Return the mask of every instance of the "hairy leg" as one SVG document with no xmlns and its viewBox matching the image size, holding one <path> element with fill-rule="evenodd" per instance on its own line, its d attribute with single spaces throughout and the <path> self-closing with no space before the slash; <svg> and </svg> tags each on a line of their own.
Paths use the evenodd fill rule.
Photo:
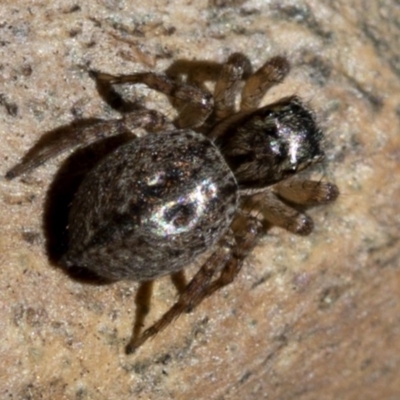
<svg viewBox="0 0 400 400">
<path fill-rule="evenodd" d="M 222 240 L 218 246 L 217 250 L 212 254 L 192 279 L 180 295 L 178 301 L 155 323 L 149 328 L 145 330 L 141 336 L 136 339 L 134 337 L 126 347 L 126 353 L 131 354 L 146 341 L 164 329 L 184 312 L 188 309 L 193 308 L 191 304 L 198 304 L 197 298 L 202 295 L 203 291 L 208 287 L 214 275 L 220 271 L 228 263 L 232 256 L 232 248 L 235 244 L 232 234 L 227 234 Z"/>
<path fill-rule="evenodd" d="M 339 195 L 339 191 L 336 185 L 328 182 L 321 182 L 296 178 L 292 178 L 277 184 L 272 188 L 275 191 L 269 190 L 255 195 L 249 199 L 250 204 L 255 201 L 259 203 L 265 220 L 274 225 L 279 226 L 293 233 L 301 235 L 307 235 L 311 233 L 314 225 L 312 219 L 306 214 L 298 211 L 286 204 L 281 199 L 301 205 L 312 206 L 329 203 L 335 201 Z"/>
<path fill-rule="evenodd" d="M 267 61 L 264 65 L 248 78 L 242 91 L 242 96 L 240 109 L 244 111 L 257 108 L 263 97 L 270 88 L 282 82 L 289 72 L 290 68 L 290 64 L 286 58 L 281 56 L 276 56 Z"/>
<path fill-rule="evenodd" d="M 304 205 L 316 205 L 329 203 L 335 201 L 339 194 L 339 190 L 337 186 L 329 182 L 316 181 L 293 178 L 275 185 L 274 190 L 283 198 L 292 202 Z"/>
<path fill-rule="evenodd" d="M 235 111 L 235 102 L 242 80 L 251 74 L 252 67 L 250 61 L 243 55 L 239 53 L 235 53 L 230 56 L 226 63 L 222 66 L 222 70 L 216 83 L 214 91 L 215 115 L 217 121 L 221 120 L 234 113 Z"/>
<path fill-rule="evenodd" d="M 73 124 L 67 128 L 56 131 L 54 137 L 43 136 L 36 144 L 23 158 L 20 162 L 9 170 L 5 175 L 7 179 L 12 179 L 36 168 L 50 159 L 55 157 L 71 149 L 76 147 L 89 145 L 94 142 L 101 139 L 127 133 L 132 133 L 133 129 L 143 128 L 151 132 L 162 130 L 171 127 L 164 116 L 160 113 L 156 111 L 143 109 L 127 114 L 123 118 L 107 121 L 99 120 L 78 126 Z"/>
<path fill-rule="evenodd" d="M 259 237 L 263 231 L 262 222 L 257 218 L 246 215 L 242 218 L 237 218 L 232 227 L 235 237 L 236 245 L 232 250 L 232 257 L 222 270 L 220 276 L 210 283 L 210 284 L 202 294 L 202 296 L 199 296 L 196 303 L 192 304 L 192 308 L 196 307 L 203 299 L 211 295 L 216 291 L 229 284 L 234 280 L 240 271 L 244 261 L 247 256 L 255 246 Z"/>
<path fill-rule="evenodd" d="M 253 201 L 255 200 L 259 203 L 265 220 L 273 225 L 281 227 L 293 233 L 300 235 L 306 235 L 310 234 L 314 226 L 312 219 L 307 215 L 298 211 L 282 202 L 274 192 L 268 190 L 264 192 L 254 195 Z"/>
<path fill-rule="evenodd" d="M 185 102 L 186 106 L 183 110 L 182 114 L 179 119 L 178 123 L 180 128 L 193 127 L 197 127 L 203 124 L 213 109 L 213 96 L 205 90 L 191 84 L 179 82 L 165 75 L 152 73 L 138 73 L 129 75 L 117 76 L 99 72 L 91 71 L 91 75 L 98 81 L 106 82 L 110 84 L 121 84 L 125 83 L 136 84 L 144 84 L 150 88 L 180 101 Z"/>
</svg>

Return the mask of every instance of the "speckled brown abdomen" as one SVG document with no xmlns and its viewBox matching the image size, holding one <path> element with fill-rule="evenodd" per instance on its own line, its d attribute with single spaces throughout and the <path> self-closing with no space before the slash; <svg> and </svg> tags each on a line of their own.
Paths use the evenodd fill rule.
<svg viewBox="0 0 400 400">
<path fill-rule="evenodd" d="M 69 249 L 63 259 L 67 266 L 78 265 L 89 269 L 103 277 L 117 280 L 121 279 L 146 280 L 180 270 L 197 256 L 212 246 L 227 231 L 236 210 L 237 186 L 233 174 L 217 149 L 210 140 L 190 130 L 165 132 L 136 139 L 121 147 L 106 158 L 90 172 L 81 185 L 72 203 L 69 220 Z"/>
</svg>

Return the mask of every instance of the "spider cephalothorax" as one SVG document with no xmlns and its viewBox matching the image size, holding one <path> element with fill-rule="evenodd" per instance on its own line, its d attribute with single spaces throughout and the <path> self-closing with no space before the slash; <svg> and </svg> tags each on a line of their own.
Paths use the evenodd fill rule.
<svg viewBox="0 0 400 400">
<path fill-rule="evenodd" d="M 216 126 L 215 131 L 219 132 L 215 142 L 234 174 L 241 188 L 262 188 L 283 180 L 304 169 L 310 165 L 322 159 L 323 155 L 320 145 L 322 134 L 315 122 L 312 112 L 305 107 L 299 98 L 293 96 L 281 100 L 273 104 L 243 114 L 240 119 L 236 119 L 232 125 L 226 124 L 229 119 L 223 122 L 223 127 Z"/>
</svg>

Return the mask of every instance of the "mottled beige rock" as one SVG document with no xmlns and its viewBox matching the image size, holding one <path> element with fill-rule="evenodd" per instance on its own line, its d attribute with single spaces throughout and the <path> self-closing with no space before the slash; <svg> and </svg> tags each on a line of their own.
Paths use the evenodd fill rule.
<svg viewBox="0 0 400 400">
<path fill-rule="evenodd" d="M 343 193 L 335 205 L 310 210 L 317 227 L 308 238 L 294 236 L 273 227 L 249 258 L 238 280 L 184 317 L 130 357 L 122 351 L 134 325 L 136 284 L 90 285 L 74 280 L 50 263 L 46 251 L 46 230 L 43 225 L 46 194 L 63 160 L 61 156 L 21 179 L 10 181 L 0 178 L 0 319 L 1 399 L 396 399 L 400 398 L 400 178 L 400 52 L 399 3 L 394 0 L 370 2 L 354 1 L 172 1 L 102 0 L 82 2 L 56 0 L 52 1 L 1 1 L 0 10 L 0 137 L 1 176 L 17 162 L 43 133 L 81 118 L 110 118 L 118 115 L 105 106 L 86 71 L 88 67 L 115 74 L 150 69 L 162 71 L 179 59 L 222 61 L 233 51 L 245 52 L 257 67 L 271 55 L 286 54 L 292 59 L 293 70 L 286 82 L 273 90 L 264 101 L 295 93 L 307 99 L 316 110 L 326 132 L 328 161 L 325 169 L 316 172 L 316 176 L 335 181 Z M 148 325 L 175 301 L 175 290 L 168 277 L 156 283 Z M 142 88 L 124 88 L 126 96 L 141 96 L 152 106 L 173 114 L 164 97 Z"/>
</svg>

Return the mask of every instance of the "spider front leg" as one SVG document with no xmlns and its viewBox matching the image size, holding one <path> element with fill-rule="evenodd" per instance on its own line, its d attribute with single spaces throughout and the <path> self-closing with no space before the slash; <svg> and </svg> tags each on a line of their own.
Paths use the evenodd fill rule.
<svg viewBox="0 0 400 400">
<path fill-rule="evenodd" d="M 211 94 L 205 90 L 191 84 L 179 82 L 165 75 L 150 73 L 139 73 L 127 75 L 116 76 L 104 73 L 93 71 L 89 71 L 96 80 L 110 84 L 121 84 L 125 83 L 136 84 L 144 84 L 150 88 L 180 101 L 185 103 L 185 105 L 178 120 L 178 124 L 180 128 L 196 127 L 201 126 L 213 110 L 213 98 Z"/>
<path fill-rule="evenodd" d="M 339 195 L 339 190 L 337 186 L 331 183 L 293 178 L 281 182 L 273 187 L 274 191 L 268 190 L 253 196 L 252 201 L 257 201 L 261 206 L 264 218 L 273 225 L 279 226 L 293 233 L 301 235 L 307 235 L 312 232 L 314 225 L 311 217 L 304 213 L 298 211 L 289 205 L 282 201 L 282 199 L 299 205 L 308 206 L 312 206 L 326 204 L 335 201 Z"/>
<path fill-rule="evenodd" d="M 12 179 L 36 168 L 50 159 L 55 157 L 73 148 L 90 145 L 98 140 L 126 133 L 131 134 L 135 129 L 142 128 L 148 131 L 153 132 L 174 128 L 169 123 L 164 115 L 156 111 L 143 109 L 127 114 L 125 114 L 123 118 L 106 121 L 102 120 L 90 121 L 89 123 L 65 127 L 49 133 L 53 135 L 46 135 L 40 140 L 36 144 L 23 158 L 20 162 L 9 170 L 5 176 L 8 179 Z"/>
<path fill-rule="evenodd" d="M 217 249 L 209 258 L 189 283 L 185 289 L 181 294 L 178 300 L 158 321 L 149 328 L 138 338 L 133 337 L 131 341 L 126 347 L 126 353 L 131 354 L 144 343 L 149 339 L 164 329 L 184 312 L 192 309 L 202 302 L 203 299 L 222 287 L 230 283 L 239 272 L 245 258 L 255 245 L 258 237 L 261 232 L 261 225 L 258 220 L 252 218 L 248 220 L 238 222 L 240 229 L 234 232 L 236 220 L 233 224 L 231 229 L 220 242 Z M 214 276 L 220 272 L 220 276 L 213 281 Z"/>
<path fill-rule="evenodd" d="M 281 182 L 274 187 L 276 191 L 282 198 L 295 203 L 309 206 L 325 204 L 335 201 L 339 195 L 339 189 L 334 183 L 301 179 L 298 178 L 293 178 Z"/>
</svg>

